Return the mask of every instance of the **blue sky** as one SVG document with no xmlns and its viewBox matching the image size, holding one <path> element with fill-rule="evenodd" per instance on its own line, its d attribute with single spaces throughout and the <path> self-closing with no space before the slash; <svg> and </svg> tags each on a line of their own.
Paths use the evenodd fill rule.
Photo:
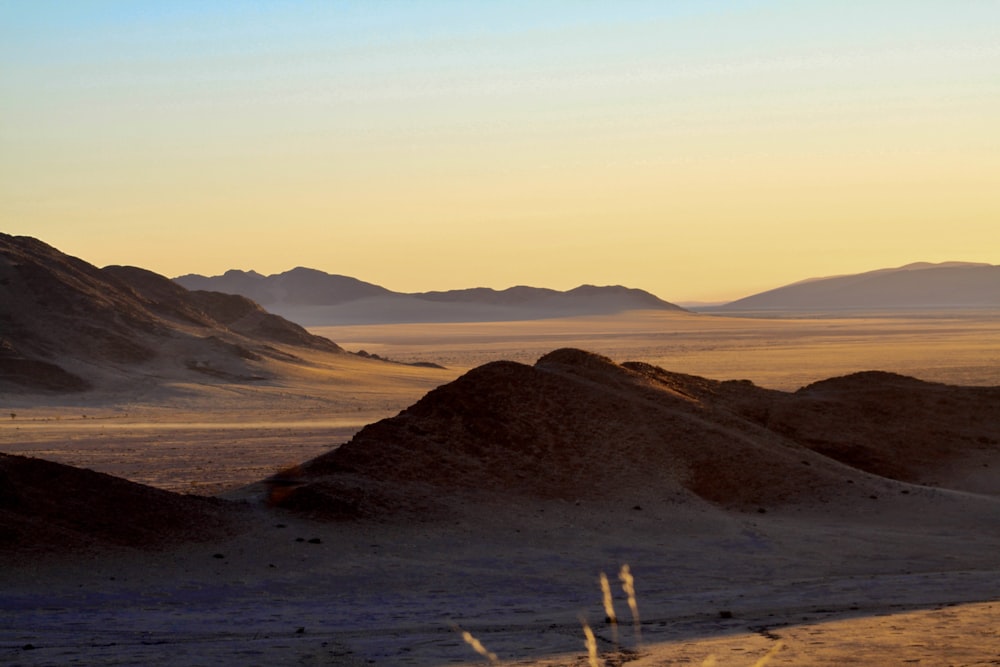
<svg viewBox="0 0 1000 667">
<path fill-rule="evenodd" d="M 407 290 L 524 284 L 564 288 L 586 282 L 633 284 L 669 299 L 728 298 L 806 277 L 928 261 L 960 260 L 997 262 L 1000 173 L 1000 2 L 89 2 L 0 2 L 0 216 L 4 231 L 33 235 L 96 264 L 132 263 L 169 275 L 243 268 L 269 273 L 302 264 Z"/>
</svg>

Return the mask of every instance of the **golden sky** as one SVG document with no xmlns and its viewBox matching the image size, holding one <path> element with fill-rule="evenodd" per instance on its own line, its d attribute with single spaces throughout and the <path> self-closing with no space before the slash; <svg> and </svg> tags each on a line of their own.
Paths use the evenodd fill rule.
<svg viewBox="0 0 1000 667">
<path fill-rule="evenodd" d="M 672 301 L 732 299 L 807 277 L 855 272 L 921 261 L 1000 261 L 1000 4 L 993 2 L 504 2 L 60 2 L 0 0 L 0 232 L 31 235 L 95 264 L 134 264 L 171 276 L 251 268 L 267 275 L 303 265 L 407 291 L 521 284 L 566 289 L 585 283 L 637 286 Z"/>
</svg>

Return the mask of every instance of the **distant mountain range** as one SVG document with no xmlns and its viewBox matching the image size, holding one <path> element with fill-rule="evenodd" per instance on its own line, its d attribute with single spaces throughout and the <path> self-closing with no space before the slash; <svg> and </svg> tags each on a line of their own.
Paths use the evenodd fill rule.
<svg viewBox="0 0 1000 667">
<path fill-rule="evenodd" d="M 105 381 L 154 382 L 165 378 L 207 381 L 263 380 L 261 366 L 255 362 L 263 359 L 294 360 L 291 350 L 304 349 L 343 353 L 342 349 L 330 340 L 311 334 L 300 326 L 268 312 L 246 297 L 210 291 L 189 291 L 165 277 L 136 267 L 110 266 L 101 269 L 63 253 L 34 238 L 0 233 L 0 390 L 80 391 Z"/>
<path fill-rule="evenodd" d="M 254 271 L 229 270 L 223 275 L 208 277 L 191 273 L 174 279 L 177 283 L 191 290 L 208 290 L 242 295 L 285 317 L 306 326 L 379 323 L 505 321 L 589 315 L 605 315 L 644 309 L 682 311 L 686 309 L 643 290 L 623 287 L 584 285 L 567 291 L 521 286 L 500 290 L 477 288 L 417 293 L 400 293 L 354 278 L 301 267 L 282 273 L 265 276 Z M 953 308 L 1000 308 L 1000 266 L 981 263 L 950 262 L 935 264 L 926 262 L 856 274 L 808 279 L 723 304 L 691 306 L 701 312 L 772 311 L 817 312 L 851 310 L 931 310 Z"/>
<path fill-rule="evenodd" d="M 253 271 L 231 270 L 220 276 L 209 277 L 191 274 L 174 278 L 179 285 L 191 290 L 210 290 L 242 295 L 287 318 L 307 326 L 343 324 L 421 322 L 504 321 L 587 315 L 613 314 L 635 309 L 685 310 L 646 291 L 618 286 L 599 286 L 584 285 L 567 291 L 521 286 L 500 290 L 478 288 L 418 293 L 400 293 L 353 278 L 300 267 L 283 273 L 266 276 Z"/>
<path fill-rule="evenodd" d="M 928 263 L 916 263 L 896 268 L 883 269 L 857 274 L 809 279 L 753 295 L 709 309 L 723 311 L 749 311 L 772 310 L 803 311 L 852 310 L 925 310 L 951 308 L 1000 308 L 1000 266 L 980 263 L 947 262 L 938 264 Z"/>
</svg>

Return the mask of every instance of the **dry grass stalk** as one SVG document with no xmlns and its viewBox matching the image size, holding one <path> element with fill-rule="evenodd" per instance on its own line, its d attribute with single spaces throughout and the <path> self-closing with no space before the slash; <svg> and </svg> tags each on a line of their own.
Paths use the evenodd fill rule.
<svg viewBox="0 0 1000 667">
<path fill-rule="evenodd" d="M 599 580 L 602 592 L 602 600 L 604 609 L 606 616 L 606 622 L 611 626 L 613 643 L 617 648 L 618 642 L 618 623 L 616 613 L 613 604 L 612 594 L 608 578 L 605 573 L 601 572 Z"/>
<path fill-rule="evenodd" d="M 613 606 L 612 595 L 608 578 L 605 573 L 600 572 L 600 584 L 602 592 L 603 604 L 608 623 L 615 625 L 617 622 L 616 614 Z"/>
<path fill-rule="evenodd" d="M 641 642 L 641 632 L 640 619 L 635 595 L 634 578 L 631 573 L 630 568 L 628 564 L 623 564 L 618 577 L 622 583 L 624 591 L 628 599 L 628 604 L 632 614 L 636 637 L 636 641 L 637 647 Z"/>
<path fill-rule="evenodd" d="M 585 643 L 588 653 L 589 667 L 599 667 L 597 649 L 596 637 L 592 630 L 586 622 L 586 621 L 581 620 L 585 637 Z"/>
<path fill-rule="evenodd" d="M 488 651 L 482 643 L 469 632 L 461 629 L 456 626 L 452 626 L 462 635 L 464 641 L 475 651 L 490 661 L 490 663 L 498 663 L 499 661 L 498 657 L 495 653 Z"/>
</svg>

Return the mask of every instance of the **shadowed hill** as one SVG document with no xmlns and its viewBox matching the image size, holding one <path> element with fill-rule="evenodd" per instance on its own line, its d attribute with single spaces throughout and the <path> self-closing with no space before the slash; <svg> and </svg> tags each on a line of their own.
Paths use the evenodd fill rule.
<svg viewBox="0 0 1000 667">
<path fill-rule="evenodd" d="M 38 459 L 0 453 L 0 552 L 66 553 L 82 548 L 117 546 L 144 548 L 161 546 L 177 541 L 206 540 L 224 533 L 234 525 L 237 514 L 233 506 L 221 500 L 172 493 L 103 474 Z"/>
<path fill-rule="evenodd" d="M 244 366 L 247 360 L 279 354 L 272 343 L 333 352 L 342 351 L 333 341 L 310 334 L 299 326 L 267 312 L 245 297 L 205 292 L 190 292 L 161 276 L 139 268 L 114 266 L 100 269 L 32 238 L 0 235 L 0 387 L 60 391 L 85 390 L 93 384 L 93 369 L 126 371 L 164 357 L 166 349 L 182 367 L 212 370 L 213 358 L 223 362 L 216 376 L 251 374 Z"/>
<path fill-rule="evenodd" d="M 947 477 L 952 468 L 987 468 L 1000 450 L 1000 387 L 960 387 L 928 382 L 885 372 L 864 372 L 814 383 L 773 403 L 765 422 L 768 427 L 824 455 L 875 474 L 918 484 L 937 485 L 949 482 Z M 952 488 L 967 488 L 961 483 L 951 482 Z"/>
<path fill-rule="evenodd" d="M 302 327 L 279 316 L 269 313 L 252 300 L 242 296 L 202 290 L 188 291 L 167 278 L 146 270 L 134 267 L 108 266 L 101 271 L 117 278 L 134 290 L 148 309 L 164 317 L 182 319 L 209 328 L 221 326 L 228 330 L 250 338 L 333 352 L 342 351 L 337 345 L 325 338 L 311 334 Z"/>
<path fill-rule="evenodd" d="M 489 363 L 434 391 L 397 416 L 366 427 L 346 444 L 301 466 L 301 485 L 277 499 L 285 507 L 335 516 L 376 516 L 399 511 L 427 515 L 435 507 L 434 498 L 452 494 L 614 501 L 622 504 L 703 501 L 741 509 L 836 501 L 845 497 L 870 498 L 904 482 L 921 482 L 940 473 L 945 463 L 959 463 L 987 453 L 996 458 L 1000 433 L 999 389 L 943 387 L 879 373 L 819 383 L 794 394 L 762 389 L 744 381 L 719 382 L 673 373 L 642 363 L 617 364 L 601 356 L 566 348 L 541 357 L 533 367 L 508 361 Z M 929 427 L 931 435 L 917 440 L 901 438 L 901 434 Z M 918 418 L 933 403 L 937 415 Z M 882 466 L 878 454 L 897 463 Z M 810 427 L 818 411 L 825 416 Z"/>
</svg>

